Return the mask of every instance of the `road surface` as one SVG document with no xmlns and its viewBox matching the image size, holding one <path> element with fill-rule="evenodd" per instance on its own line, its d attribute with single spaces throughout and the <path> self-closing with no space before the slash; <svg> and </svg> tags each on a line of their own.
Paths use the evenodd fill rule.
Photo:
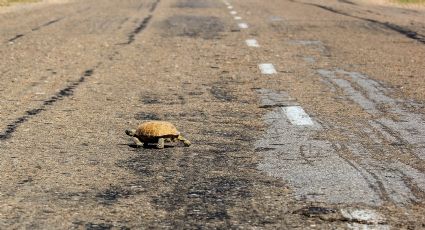
<svg viewBox="0 0 425 230">
<path fill-rule="evenodd" d="M 290 0 L 136 0 L 90 1 L 76 0 L 19 9 L 0 14 L 0 229 L 243 229 L 425 229 L 425 10 L 366 4 L 358 1 Z M 136 148 L 124 131 L 146 120 L 165 120 L 173 122 L 193 144 L 189 149 L 179 145 L 161 150 L 153 148 Z"/>
</svg>

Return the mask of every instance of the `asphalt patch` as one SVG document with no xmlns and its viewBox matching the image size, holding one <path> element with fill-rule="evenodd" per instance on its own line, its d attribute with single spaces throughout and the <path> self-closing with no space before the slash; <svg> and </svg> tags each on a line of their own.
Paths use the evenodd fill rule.
<svg viewBox="0 0 425 230">
<path fill-rule="evenodd" d="M 225 30 L 225 26 L 221 19 L 217 17 L 209 16 L 199 16 L 179 15 L 175 15 L 160 23 L 160 27 L 164 30 L 166 36 L 176 36 L 196 38 L 211 39 L 220 39 L 220 33 Z"/>
</svg>

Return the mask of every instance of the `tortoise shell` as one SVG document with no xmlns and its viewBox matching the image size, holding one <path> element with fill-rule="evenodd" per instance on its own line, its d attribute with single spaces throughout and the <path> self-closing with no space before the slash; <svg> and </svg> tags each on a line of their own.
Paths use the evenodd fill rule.
<svg viewBox="0 0 425 230">
<path fill-rule="evenodd" d="M 149 138 L 170 137 L 177 137 L 181 134 L 180 133 L 177 129 L 172 123 L 164 121 L 149 121 L 141 124 L 137 127 L 136 132 L 136 136 L 141 137 Z"/>
</svg>

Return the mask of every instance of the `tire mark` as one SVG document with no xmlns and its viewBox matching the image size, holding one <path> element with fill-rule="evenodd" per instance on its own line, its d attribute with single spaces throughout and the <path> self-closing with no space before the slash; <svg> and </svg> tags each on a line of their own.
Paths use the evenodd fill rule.
<svg viewBox="0 0 425 230">
<path fill-rule="evenodd" d="M 353 5 L 357 5 L 355 3 L 347 0 L 338 0 L 339 2 Z"/>
<path fill-rule="evenodd" d="M 135 28 L 133 32 L 130 33 L 128 37 L 128 41 L 125 44 L 129 45 L 130 44 L 134 42 L 135 40 L 136 35 L 143 31 L 144 30 L 151 19 L 152 17 L 152 15 L 149 15 L 149 16 L 143 19 L 143 20 L 138 27 Z"/>
<path fill-rule="evenodd" d="M 387 190 L 386 190 L 384 185 L 377 175 L 373 172 L 365 167 L 362 167 L 362 166 L 361 162 L 358 162 L 354 159 L 350 159 L 342 154 L 338 154 L 340 157 L 352 167 L 358 171 L 359 173 L 364 179 L 368 184 L 369 188 L 370 188 L 377 193 L 381 200 L 385 201 L 383 202 L 388 202 L 390 199 Z M 337 152 L 349 153 L 351 152 L 349 148 L 344 144 L 341 144 L 340 147 L 339 147 L 333 143 L 332 144 L 333 149 Z M 373 179 L 369 178 L 365 175 L 365 173 L 369 174 Z"/>
<path fill-rule="evenodd" d="M 24 36 L 24 34 L 17 34 L 16 36 L 8 40 L 8 42 L 13 42 L 18 39 Z"/>
<path fill-rule="evenodd" d="M 120 24 L 118 28 L 118 30 L 122 29 L 124 24 L 131 18 L 127 17 L 123 19 L 119 24 Z"/>
<path fill-rule="evenodd" d="M 62 18 L 55 19 L 42 24 L 31 29 L 32 32 L 37 31 L 43 28 L 58 22 L 64 19 L 66 17 L 62 17 Z M 22 33 L 24 34 L 18 34 L 14 37 L 8 40 L 8 42 L 13 42 L 18 39 L 25 36 L 26 34 Z"/>
<path fill-rule="evenodd" d="M 46 100 L 44 100 L 42 104 L 37 108 L 26 111 L 24 115 L 16 119 L 11 123 L 7 125 L 7 127 L 0 134 L 0 142 L 11 138 L 13 133 L 19 128 L 19 126 L 28 121 L 33 117 L 37 116 L 39 114 L 50 106 L 54 105 L 55 103 L 73 95 L 75 91 L 75 89 L 94 73 L 94 69 L 96 69 L 100 64 L 100 63 L 90 69 L 87 69 L 79 79 L 66 87 L 62 89 L 53 96 Z"/>
<path fill-rule="evenodd" d="M 59 18 L 54 20 L 48 21 L 48 22 L 34 28 L 32 28 L 32 31 L 36 31 L 44 27 L 46 27 L 53 24 L 58 22 L 64 19 L 66 17 L 61 17 L 63 18 Z"/>
<path fill-rule="evenodd" d="M 350 17 L 362 20 L 376 24 L 388 29 L 399 33 L 409 38 L 425 44 L 425 35 L 420 34 L 407 28 L 388 22 L 383 22 L 376 20 L 362 17 L 349 14 L 345 12 L 340 11 L 330 7 L 312 3 L 309 3 L 297 2 L 302 4 L 314 6 L 334 13 Z"/>
<path fill-rule="evenodd" d="M 138 11 L 142 9 L 144 4 L 145 3 L 141 3 L 137 8 Z"/>
<path fill-rule="evenodd" d="M 58 18 L 47 22 L 35 27 L 31 29 L 32 32 L 37 31 L 43 28 L 44 27 L 46 27 L 56 23 L 66 18 L 65 15 L 64 17 Z M 13 42 L 18 39 L 26 35 L 25 33 L 21 33 L 23 34 L 18 34 L 14 37 L 8 40 L 7 42 Z M 79 14 L 84 12 L 90 10 L 91 7 L 87 7 L 87 8 L 82 9 L 76 12 L 75 13 L 75 14 Z"/>
<path fill-rule="evenodd" d="M 152 5 L 149 11 L 150 13 L 151 11 L 151 13 L 155 11 L 156 8 L 160 1 L 161 0 L 156 0 Z"/>
<path fill-rule="evenodd" d="M 123 45 L 128 45 L 134 42 L 135 41 L 135 37 L 146 28 L 153 16 L 153 14 L 149 14 L 148 16 L 144 18 L 142 22 L 128 35 L 128 39 L 127 42 L 120 44 Z M 160 1 L 161 0 L 156 0 L 152 5 L 149 11 L 151 13 L 153 13 L 157 7 L 157 6 Z"/>
<path fill-rule="evenodd" d="M 420 199 L 421 200 L 425 200 L 425 193 L 417 183 L 418 182 L 416 182 L 404 172 L 399 169 L 395 170 L 400 174 L 402 179 L 407 186 L 408 186 L 412 193 L 415 197 Z"/>
</svg>

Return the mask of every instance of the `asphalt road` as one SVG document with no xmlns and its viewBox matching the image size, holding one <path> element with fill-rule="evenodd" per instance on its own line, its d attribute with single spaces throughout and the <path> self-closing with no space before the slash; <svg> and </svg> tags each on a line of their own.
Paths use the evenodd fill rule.
<svg viewBox="0 0 425 230">
<path fill-rule="evenodd" d="M 0 229 L 302 229 L 424 229 L 425 223 L 425 10 L 366 4 L 358 1 L 286 0 L 257 1 L 253 0 L 76 0 L 24 8 L 0 14 Z M 124 131 L 146 120 L 165 120 L 173 122 L 194 145 L 187 148 L 180 145 L 159 150 L 154 148 L 136 148 Z"/>
</svg>

